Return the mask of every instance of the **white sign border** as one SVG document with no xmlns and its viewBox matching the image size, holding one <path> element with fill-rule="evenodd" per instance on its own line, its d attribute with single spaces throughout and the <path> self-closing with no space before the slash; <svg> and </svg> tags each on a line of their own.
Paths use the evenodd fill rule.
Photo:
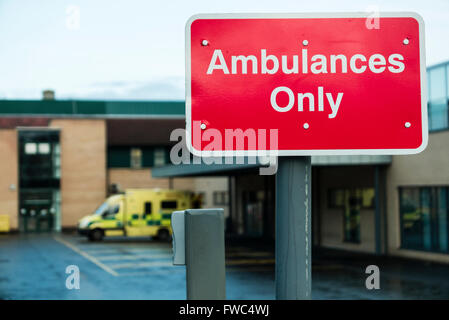
<svg viewBox="0 0 449 320">
<path fill-rule="evenodd" d="M 403 17 L 414 18 L 418 23 L 419 27 L 420 71 L 422 123 L 422 143 L 418 148 L 408 149 L 331 149 L 309 150 L 236 150 L 204 151 L 198 150 L 193 147 L 191 139 L 191 38 L 191 25 L 195 20 L 204 19 L 255 19 L 322 18 L 368 18 L 372 17 L 372 13 L 368 12 L 339 12 L 335 13 L 234 13 L 212 14 L 197 14 L 190 17 L 186 23 L 185 32 L 185 79 L 186 97 L 185 101 L 186 109 L 186 144 L 189 151 L 194 155 L 200 157 L 220 157 L 265 156 L 269 155 L 280 156 L 301 156 L 324 155 L 396 155 L 417 154 L 423 151 L 427 147 L 428 141 L 427 87 L 426 72 L 425 43 L 424 19 L 418 14 L 414 12 L 380 12 L 378 17 L 383 18 L 388 17 L 399 18 Z"/>
</svg>

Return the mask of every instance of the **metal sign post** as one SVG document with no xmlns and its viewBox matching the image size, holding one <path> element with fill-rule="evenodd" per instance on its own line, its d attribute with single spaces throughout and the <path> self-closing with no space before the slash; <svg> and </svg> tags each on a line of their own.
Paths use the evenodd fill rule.
<svg viewBox="0 0 449 320">
<path fill-rule="evenodd" d="M 311 156 L 302 157 L 279 157 L 278 171 L 276 177 L 276 269 L 275 273 L 276 291 L 276 299 L 285 299 L 289 300 L 300 299 L 311 299 L 311 211 L 312 207 L 311 198 Z"/>
</svg>

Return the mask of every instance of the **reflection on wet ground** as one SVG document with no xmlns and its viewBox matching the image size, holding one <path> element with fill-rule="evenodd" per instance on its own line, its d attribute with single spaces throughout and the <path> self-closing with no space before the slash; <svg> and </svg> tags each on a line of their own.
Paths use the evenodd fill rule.
<svg viewBox="0 0 449 320">
<path fill-rule="evenodd" d="M 171 243 L 151 241 L 147 239 L 128 239 L 124 238 L 110 239 L 100 242 L 88 242 L 85 238 L 73 235 L 59 234 L 53 235 L 0 235 L 0 299 L 185 299 L 185 267 L 172 265 Z M 312 279 L 312 299 L 449 299 L 449 266 L 420 261 L 345 252 L 336 250 L 314 249 L 312 254 L 313 258 Z M 274 299 L 275 286 L 274 279 L 274 248 L 272 244 L 238 241 L 232 240 L 227 243 L 226 261 L 227 299 Z M 65 270 L 68 265 L 78 265 L 80 272 L 80 290 L 69 290 L 65 287 L 66 275 Z M 368 276 L 365 272 L 367 265 L 377 265 L 380 270 L 380 290 L 366 290 L 365 281 Z"/>
</svg>

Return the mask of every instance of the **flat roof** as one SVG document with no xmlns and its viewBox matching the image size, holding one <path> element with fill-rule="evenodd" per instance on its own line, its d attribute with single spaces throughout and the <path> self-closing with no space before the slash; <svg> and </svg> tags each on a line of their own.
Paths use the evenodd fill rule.
<svg viewBox="0 0 449 320">
<path fill-rule="evenodd" d="M 60 116 L 69 117 L 82 117 L 129 118 L 143 117 L 154 118 L 185 118 L 185 101 L 112 101 L 90 100 L 0 100 L 0 117 L 10 116 L 21 117 L 43 116 L 52 118 Z"/>
<path fill-rule="evenodd" d="M 255 172 L 262 165 L 258 162 L 250 163 L 246 157 L 243 164 L 235 164 L 235 160 L 233 164 L 207 164 L 203 162 L 195 164 L 196 163 L 173 165 L 174 164 L 157 167 L 152 167 L 151 174 L 153 178 L 164 177 L 181 177 L 204 176 L 217 176 L 228 175 L 230 171 L 234 174 L 250 172 Z"/>
<path fill-rule="evenodd" d="M 206 164 L 203 159 L 201 163 L 195 164 L 196 163 L 174 165 L 174 164 L 158 167 L 153 167 L 151 171 L 152 178 L 173 177 L 211 176 L 229 175 L 230 171 L 234 175 L 251 172 L 257 172 L 258 168 L 263 167 L 267 167 L 267 165 L 263 165 L 256 159 L 252 158 L 252 162 L 248 157 L 244 157 L 244 163 L 238 164 L 235 160 L 230 164 L 224 164 L 224 160 L 222 164 Z M 392 161 L 392 156 L 388 155 L 359 155 L 351 156 L 346 155 L 342 156 L 312 156 L 311 161 L 312 166 L 344 166 L 367 165 L 389 165 Z"/>
</svg>

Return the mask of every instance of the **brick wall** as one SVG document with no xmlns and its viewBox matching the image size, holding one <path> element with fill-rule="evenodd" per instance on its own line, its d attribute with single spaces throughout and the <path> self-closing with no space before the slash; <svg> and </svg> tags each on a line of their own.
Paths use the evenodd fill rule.
<svg viewBox="0 0 449 320">
<path fill-rule="evenodd" d="M 61 132 L 60 136 L 61 150 L 61 220 L 62 227 L 74 227 L 81 217 L 91 213 L 103 202 L 106 197 L 106 127 L 105 120 L 99 119 L 55 119 L 51 121 L 51 127 L 60 128 Z"/>
<path fill-rule="evenodd" d="M 10 218 L 10 226 L 13 230 L 18 228 L 18 176 L 17 131 L 14 129 L 10 129 L 4 130 L 3 128 L 0 132 L 0 190 L 0 214 L 7 214 Z"/>
</svg>

